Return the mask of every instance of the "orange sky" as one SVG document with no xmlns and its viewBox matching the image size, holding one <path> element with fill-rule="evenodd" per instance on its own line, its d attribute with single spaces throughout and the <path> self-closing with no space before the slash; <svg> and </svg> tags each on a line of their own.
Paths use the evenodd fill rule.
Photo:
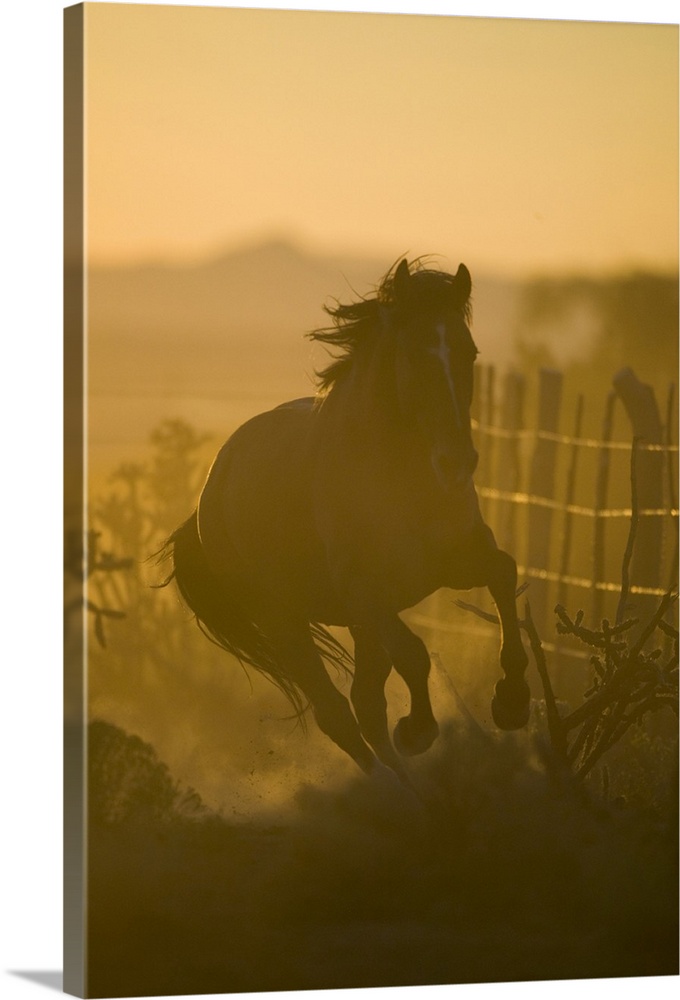
<svg viewBox="0 0 680 1000">
<path fill-rule="evenodd" d="M 286 235 L 319 249 L 376 253 L 392 260 L 401 253 L 437 253 L 510 274 L 567 267 L 596 270 L 635 265 L 678 267 L 678 27 L 670 26 L 284 11 L 86 3 L 88 238 L 92 261 L 192 258 L 271 235 Z"/>
</svg>

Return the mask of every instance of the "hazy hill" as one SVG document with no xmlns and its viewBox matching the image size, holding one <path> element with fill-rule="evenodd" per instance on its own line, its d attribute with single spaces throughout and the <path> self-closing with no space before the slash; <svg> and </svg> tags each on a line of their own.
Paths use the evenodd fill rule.
<svg viewBox="0 0 680 1000">
<path fill-rule="evenodd" d="M 164 418 L 180 417 L 197 428 L 213 433 L 219 442 L 247 418 L 284 400 L 314 393 L 314 372 L 326 359 L 324 348 L 311 344 L 304 334 L 328 322 L 323 306 L 337 299 L 348 302 L 371 292 L 394 261 L 316 255 L 281 240 L 245 247 L 190 266 L 164 264 L 92 269 L 89 275 L 88 302 L 89 310 L 88 365 L 90 472 L 103 475 L 123 461 L 143 458 L 150 431 Z M 507 363 L 512 353 L 512 317 L 516 311 L 517 293 L 514 285 L 473 274 L 474 332 L 485 362 Z M 459 262 L 442 260 L 439 265 L 453 270 Z"/>
<path fill-rule="evenodd" d="M 191 265 L 166 264 L 92 269 L 89 278 L 89 421 L 91 458 L 108 465 L 128 457 L 122 446 L 141 446 L 161 419 L 175 416 L 224 438 L 247 417 L 288 399 L 314 392 L 314 371 L 325 362 L 326 352 L 303 335 L 329 321 L 322 307 L 336 300 L 349 301 L 370 293 L 394 261 L 316 254 L 281 240 L 243 247 Z M 466 260 L 473 277 L 473 334 L 481 352 L 480 363 L 502 369 L 512 363 L 519 364 L 533 385 L 533 375 L 543 363 L 561 368 L 599 405 L 609 389 L 613 374 L 626 363 L 653 383 L 662 345 L 666 345 L 663 368 L 677 368 L 677 276 L 620 275 L 607 278 L 556 276 L 542 281 L 514 281 L 478 273 L 473 260 Z M 459 259 L 433 258 L 441 266 L 455 271 Z"/>
<path fill-rule="evenodd" d="M 285 330 L 294 327 L 310 328 L 323 321 L 322 304 L 335 296 L 348 296 L 350 284 L 365 292 L 387 266 L 385 262 L 337 259 L 313 256 L 282 241 L 274 241 L 223 254 L 195 265 L 151 265 L 139 267 L 93 269 L 90 276 L 91 318 L 95 335 L 140 336 L 162 340 L 179 337 L 227 337 L 232 331 Z"/>
<path fill-rule="evenodd" d="M 234 364 L 256 379 L 258 366 L 271 368 L 271 361 L 289 376 L 309 366 L 310 346 L 302 335 L 328 321 L 322 307 L 336 298 L 345 301 L 370 292 L 391 264 L 390 260 L 355 259 L 313 255 L 280 240 L 227 253 L 193 266 L 163 265 L 122 268 L 94 268 L 90 275 L 89 294 L 92 355 L 91 392 L 129 392 L 133 388 L 169 392 L 218 391 L 221 374 L 227 377 Z M 502 336 L 514 300 L 512 286 L 475 276 L 476 325 L 483 348 L 497 340 L 499 360 L 507 359 L 509 336 Z M 456 267 L 456 261 L 442 266 Z"/>
</svg>

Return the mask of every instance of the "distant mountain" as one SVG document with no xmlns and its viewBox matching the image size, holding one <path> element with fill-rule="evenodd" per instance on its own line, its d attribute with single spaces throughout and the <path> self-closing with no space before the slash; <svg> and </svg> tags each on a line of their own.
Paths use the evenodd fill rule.
<svg viewBox="0 0 680 1000">
<path fill-rule="evenodd" d="M 88 275 L 88 433 L 91 474 L 105 474 L 122 461 L 142 460 L 151 430 L 167 417 L 184 419 L 198 429 L 223 438 L 248 417 L 288 399 L 315 393 L 314 372 L 324 365 L 328 356 L 322 345 L 313 344 L 303 335 L 330 322 L 322 307 L 336 300 L 351 301 L 371 292 L 394 261 L 314 254 L 281 239 L 239 248 L 193 265 L 157 265 L 93 268 Z M 512 333 L 518 295 L 516 286 L 475 274 L 473 262 L 468 261 L 473 271 L 474 334 L 485 363 L 507 364 L 513 353 Z"/>
<path fill-rule="evenodd" d="M 288 337 L 291 330 L 302 333 L 324 323 L 323 305 L 336 297 L 345 298 L 368 291 L 391 263 L 369 260 L 332 258 L 313 255 L 283 241 L 274 241 L 221 255 L 196 265 L 152 265 L 139 267 L 95 268 L 90 273 L 90 321 L 94 336 L 131 336 L 158 339 L 181 337 L 218 338 L 255 330 Z"/>
<path fill-rule="evenodd" d="M 185 345 L 257 338 L 263 347 L 275 343 L 293 346 L 304 334 L 328 321 L 322 306 L 339 298 L 343 302 L 370 293 L 393 262 L 389 260 L 324 256 L 308 252 L 280 239 L 236 250 L 195 265 L 159 265 L 91 269 L 89 284 L 90 328 L 93 340 L 115 340 L 118 344 L 142 341 L 174 345 L 178 340 Z M 507 360 L 516 295 L 516 285 L 473 274 L 474 333 L 480 335 L 485 353 L 487 344 L 498 344 L 498 362 Z"/>
<path fill-rule="evenodd" d="M 91 269 L 89 276 L 88 350 L 89 440 L 92 447 L 117 446 L 116 459 L 129 455 L 131 445 L 146 440 L 151 429 L 163 418 L 180 416 L 199 428 L 226 433 L 253 414 L 288 399 L 314 393 L 314 372 L 327 361 L 324 346 L 312 343 L 303 335 L 330 322 L 322 307 L 337 299 L 347 302 L 370 293 L 395 260 L 315 254 L 281 239 L 227 251 L 194 265 L 154 265 Z M 651 280 L 637 275 L 605 279 L 558 276 L 548 281 L 515 281 L 478 273 L 473 260 L 463 258 L 473 273 L 473 335 L 481 353 L 480 362 L 500 370 L 518 364 L 530 377 L 543 364 L 576 370 L 580 389 L 592 375 L 600 395 L 623 363 L 635 366 L 650 382 L 661 357 L 666 360 L 659 371 L 667 371 L 677 356 L 677 277 Z M 583 287 L 589 288 L 588 326 L 583 326 Z M 456 270 L 458 259 L 441 265 Z"/>
</svg>

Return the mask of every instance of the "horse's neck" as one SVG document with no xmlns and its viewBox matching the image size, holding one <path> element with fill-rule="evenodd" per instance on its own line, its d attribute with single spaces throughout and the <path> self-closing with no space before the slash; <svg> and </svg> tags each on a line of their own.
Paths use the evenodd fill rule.
<svg viewBox="0 0 680 1000">
<path fill-rule="evenodd" d="M 344 455 L 348 462 L 367 460 L 377 473 L 381 457 L 391 467 L 404 456 L 414 460 L 418 437 L 414 430 L 414 422 L 400 411 L 394 380 L 394 370 L 387 359 L 376 357 L 356 372 L 351 373 L 333 387 L 319 412 L 318 442 L 321 448 L 332 448 L 338 456 Z"/>
</svg>

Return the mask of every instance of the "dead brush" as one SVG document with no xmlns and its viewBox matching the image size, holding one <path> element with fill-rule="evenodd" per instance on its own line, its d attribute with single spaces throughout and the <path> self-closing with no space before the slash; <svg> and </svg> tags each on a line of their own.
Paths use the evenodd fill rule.
<svg viewBox="0 0 680 1000">
<path fill-rule="evenodd" d="M 528 636 L 533 656 L 543 689 L 547 727 L 551 748 L 557 758 L 567 766 L 576 777 L 583 778 L 604 754 L 618 742 L 633 724 L 639 723 L 649 713 L 668 707 L 678 716 L 678 629 L 664 619 L 677 600 L 677 595 L 669 593 L 662 598 L 655 612 L 642 627 L 631 634 L 639 620 L 633 618 L 613 626 L 604 618 L 600 629 L 594 630 L 583 626 L 584 611 L 579 611 L 572 620 L 562 605 L 556 605 L 557 633 L 572 636 L 595 652 L 590 655 L 591 682 L 579 707 L 562 715 L 554 691 L 542 642 L 532 618 L 529 601 L 525 605 L 525 617 L 519 623 Z M 456 601 L 457 606 L 497 625 L 498 617 L 464 601 Z M 653 636 L 661 639 L 661 645 L 649 648 Z"/>
<path fill-rule="evenodd" d="M 564 716 L 559 713 L 541 641 L 532 620 L 528 601 L 523 626 L 529 637 L 534 658 L 543 688 L 549 737 L 553 751 L 567 764 L 575 776 L 584 777 L 605 753 L 613 747 L 634 724 L 639 724 L 648 713 L 668 707 L 678 716 L 678 630 L 663 618 L 677 600 L 677 595 L 666 594 L 656 610 L 634 639 L 631 632 L 638 623 L 634 618 L 613 626 L 605 618 L 597 631 L 583 626 L 583 612 L 579 611 L 573 621 L 561 605 L 556 605 L 557 633 L 572 636 L 594 651 L 591 655 L 592 683 L 585 692 L 582 704 Z M 660 633 L 671 640 L 670 654 L 667 642 L 648 650 L 647 643 Z"/>
<path fill-rule="evenodd" d="M 555 606 L 557 634 L 572 636 L 590 650 L 591 679 L 580 706 L 563 714 L 565 704 L 557 700 L 551 679 L 545 650 L 531 614 L 530 603 L 525 601 L 525 618 L 519 622 L 521 629 L 526 632 L 543 689 L 547 730 L 554 758 L 566 766 L 575 777 L 584 778 L 605 753 L 618 743 L 627 731 L 650 713 L 669 708 L 678 717 L 678 629 L 665 618 L 677 602 L 677 593 L 668 591 L 645 620 L 624 617 L 630 591 L 630 569 L 638 527 L 637 473 L 636 468 L 637 442 L 635 438 L 631 452 L 631 488 L 632 512 L 628 539 L 622 562 L 621 591 L 614 625 L 605 617 L 599 628 L 591 629 L 583 624 L 584 612 L 579 610 L 573 620 L 561 604 Z M 497 625 L 498 617 L 462 601 L 456 601 L 457 606 Z M 529 584 L 525 584 L 517 592 L 518 597 Z"/>
</svg>

